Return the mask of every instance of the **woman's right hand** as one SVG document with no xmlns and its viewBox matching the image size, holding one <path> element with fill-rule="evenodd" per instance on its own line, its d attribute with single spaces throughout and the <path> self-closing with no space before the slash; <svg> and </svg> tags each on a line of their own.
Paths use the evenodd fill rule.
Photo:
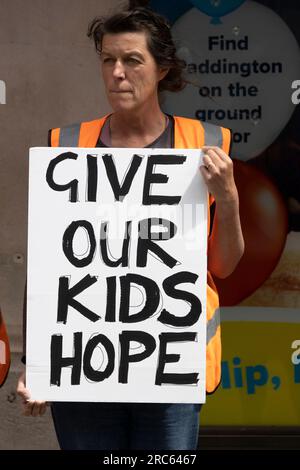
<svg viewBox="0 0 300 470">
<path fill-rule="evenodd" d="M 26 382 L 25 371 L 21 373 L 21 374 L 18 380 L 17 389 L 17 394 L 22 398 L 23 414 L 26 416 L 34 416 L 32 417 L 41 416 L 44 414 L 46 410 L 47 402 L 43 401 L 35 401 L 30 399 L 30 393 L 26 386 Z"/>
</svg>

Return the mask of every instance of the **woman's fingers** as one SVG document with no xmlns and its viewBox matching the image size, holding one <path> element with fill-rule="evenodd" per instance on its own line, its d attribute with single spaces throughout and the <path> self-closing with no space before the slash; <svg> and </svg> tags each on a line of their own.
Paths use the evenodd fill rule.
<svg viewBox="0 0 300 470">
<path fill-rule="evenodd" d="M 34 401 L 30 399 L 30 391 L 26 388 L 26 384 L 25 373 L 23 372 L 20 376 L 18 381 L 17 388 L 17 394 L 21 397 L 23 409 L 23 414 L 26 416 L 31 416 L 35 417 L 37 416 L 41 416 L 45 413 L 46 409 L 47 402 L 43 401 Z"/>
<path fill-rule="evenodd" d="M 228 160 L 231 161 L 231 159 L 220 147 L 214 146 L 205 146 L 203 147 L 202 148 L 203 152 L 208 154 L 212 153 L 218 156 L 222 161 L 227 162 Z"/>
</svg>

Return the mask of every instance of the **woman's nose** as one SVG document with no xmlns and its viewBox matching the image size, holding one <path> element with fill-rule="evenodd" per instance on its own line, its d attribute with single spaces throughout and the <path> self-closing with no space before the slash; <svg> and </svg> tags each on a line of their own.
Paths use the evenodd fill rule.
<svg viewBox="0 0 300 470">
<path fill-rule="evenodd" d="M 117 62 L 116 60 L 114 67 L 113 74 L 115 78 L 120 78 L 124 79 L 125 77 L 125 70 L 124 66 L 122 62 L 118 60 Z"/>
</svg>

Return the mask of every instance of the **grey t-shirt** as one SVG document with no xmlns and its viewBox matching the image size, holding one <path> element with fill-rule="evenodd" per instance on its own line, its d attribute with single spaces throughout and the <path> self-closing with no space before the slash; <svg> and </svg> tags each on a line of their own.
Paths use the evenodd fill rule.
<svg viewBox="0 0 300 470">
<path fill-rule="evenodd" d="M 173 140 L 174 141 L 173 137 L 174 131 L 174 121 L 172 116 L 167 116 L 168 120 L 167 126 L 160 136 L 151 143 L 145 147 L 148 148 L 174 148 Z M 97 142 L 96 147 L 112 147 L 111 144 L 110 126 L 109 125 L 110 117 L 108 117 L 105 122 L 101 130 L 101 132 Z"/>
</svg>

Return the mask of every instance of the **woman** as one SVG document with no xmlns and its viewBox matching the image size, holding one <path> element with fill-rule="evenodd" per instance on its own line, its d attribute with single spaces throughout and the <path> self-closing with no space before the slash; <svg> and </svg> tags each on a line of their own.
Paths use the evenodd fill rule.
<svg viewBox="0 0 300 470">
<path fill-rule="evenodd" d="M 113 110 L 112 114 L 99 119 L 62 129 L 53 129 L 50 133 L 50 146 L 109 147 L 151 147 L 202 148 L 205 152 L 200 170 L 210 193 L 210 204 L 215 200 L 216 208 L 212 230 L 208 242 L 208 272 L 207 299 L 208 340 L 207 349 L 207 391 L 212 392 L 220 383 L 220 363 L 221 359 L 220 328 L 216 310 L 218 298 L 210 273 L 220 277 L 226 277 L 233 271 L 243 252 L 244 246 L 239 217 L 238 196 L 233 176 L 233 165 L 228 155 L 230 138 L 229 130 L 190 119 L 168 116 L 162 112 L 159 102 L 159 92 L 163 90 L 178 91 L 184 87 L 182 72 L 184 65 L 177 57 L 169 26 L 162 17 L 147 9 L 137 8 L 133 10 L 118 13 L 108 18 L 94 20 L 89 27 L 88 36 L 93 39 L 101 61 L 103 79 L 108 99 Z M 187 404 L 101 403 L 52 403 L 52 410 L 56 431 L 62 449 L 196 449 L 197 443 L 200 405 Z M 30 392 L 26 389 L 24 375 L 19 380 L 18 392 L 24 400 L 26 415 L 37 415 L 44 412 L 45 403 L 30 401 Z"/>
</svg>

